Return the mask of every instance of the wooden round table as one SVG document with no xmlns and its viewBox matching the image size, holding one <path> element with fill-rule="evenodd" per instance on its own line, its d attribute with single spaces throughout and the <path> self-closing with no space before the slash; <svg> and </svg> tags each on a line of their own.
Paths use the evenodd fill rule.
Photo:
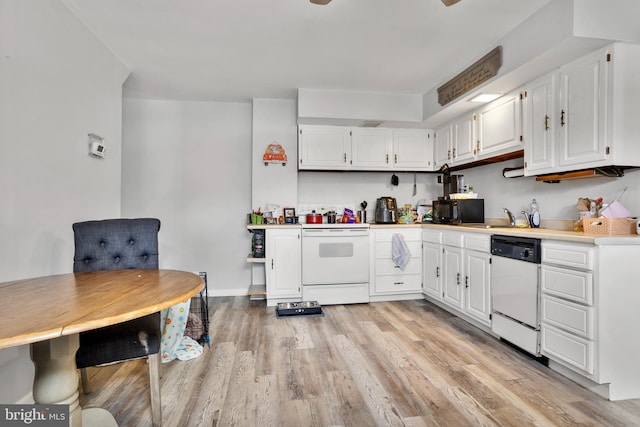
<svg viewBox="0 0 640 427">
<path fill-rule="evenodd" d="M 75 362 L 75 354 L 79 345 L 78 333 L 115 324 L 154 313 L 189 299 L 204 287 L 204 282 L 197 274 L 173 270 L 112 270 L 58 275 L 0 283 L 0 298 L 4 312 L 0 319 L 0 349 L 19 345 L 32 344 L 31 355 L 35 368 L 33 392 L 35 403 L 70 404 L 71 426 L 81 426 L 83 421 L 78 399 L 78 380 Z M 106 416 L 92 409 L 85 413 L 85 418 Z"/>
</svg>

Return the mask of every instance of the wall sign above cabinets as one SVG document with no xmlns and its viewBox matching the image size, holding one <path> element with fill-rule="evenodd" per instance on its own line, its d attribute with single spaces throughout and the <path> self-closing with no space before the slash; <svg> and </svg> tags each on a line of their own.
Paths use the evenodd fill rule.
<svg viewBox="0 0 640 427">
<path fill-rule="evenodd" d="M 443 106 L 478 86 L 496 75 L 502 64 L 502 51 L 501 46 L 498 46 L 478 61 L 437 89 L 438 93 L 438 103 Z"/>
</svg>

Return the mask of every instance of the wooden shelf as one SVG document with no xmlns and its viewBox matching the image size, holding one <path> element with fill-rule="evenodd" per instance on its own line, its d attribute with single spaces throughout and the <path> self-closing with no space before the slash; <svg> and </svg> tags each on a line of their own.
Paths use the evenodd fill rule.
<svg viewBox="0 0 640 427">
<path fill-rule="evenodd" d="M 264 263 L 266 262 L 266 258 L 262 257 L 263 258 L 256 258 L 251 254 L 250 253 L 247 257 L 247 262 L 252 263 Z"/>
<path fill-rule="evenodd" d="M 266 300 L 266 285 L 250 285 L 248 292 L 248 296 L 249 294 L 251 300 Z"/>
</svg>

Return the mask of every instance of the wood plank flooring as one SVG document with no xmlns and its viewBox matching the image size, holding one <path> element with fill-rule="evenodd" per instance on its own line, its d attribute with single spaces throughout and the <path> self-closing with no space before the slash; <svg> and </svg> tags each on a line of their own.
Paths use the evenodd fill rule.
<svg viewBox="0 0 640 427">
<path fill-rule="evenodd" d="M 160 366 L 164 427 L 191 426 L 408 426 L 640 426 L 640 399 L 610 403 L 434 305 L 422 300 L 323 307 L 325 317 L 276 319 L 274 308 L 246 297 L 210 298 L 210 334 L 213 342 L 201 357 L 187 362 L 176 361 Z M 83 407 L 98 406 L 111 410 L 120 426 L 152 426 L 146 361 L 141 360 L 89 370 L 93 394 L 80 396 Z"/>
</svg>

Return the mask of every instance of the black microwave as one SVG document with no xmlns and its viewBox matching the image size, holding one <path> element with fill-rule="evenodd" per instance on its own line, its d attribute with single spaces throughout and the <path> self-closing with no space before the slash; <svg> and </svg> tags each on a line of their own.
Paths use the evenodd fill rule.
<svg viewBox="0 0 640 427">
<path fill-rule="evenodd" d="M 437 200 L 432 202 L 432 215 L 433 223 L 440 224 L 452 224 L 475 223 L 484 223 L 485 219 L 484 210 L 484 199 L 458 199 L 454 200 Z"/>
</svg>

